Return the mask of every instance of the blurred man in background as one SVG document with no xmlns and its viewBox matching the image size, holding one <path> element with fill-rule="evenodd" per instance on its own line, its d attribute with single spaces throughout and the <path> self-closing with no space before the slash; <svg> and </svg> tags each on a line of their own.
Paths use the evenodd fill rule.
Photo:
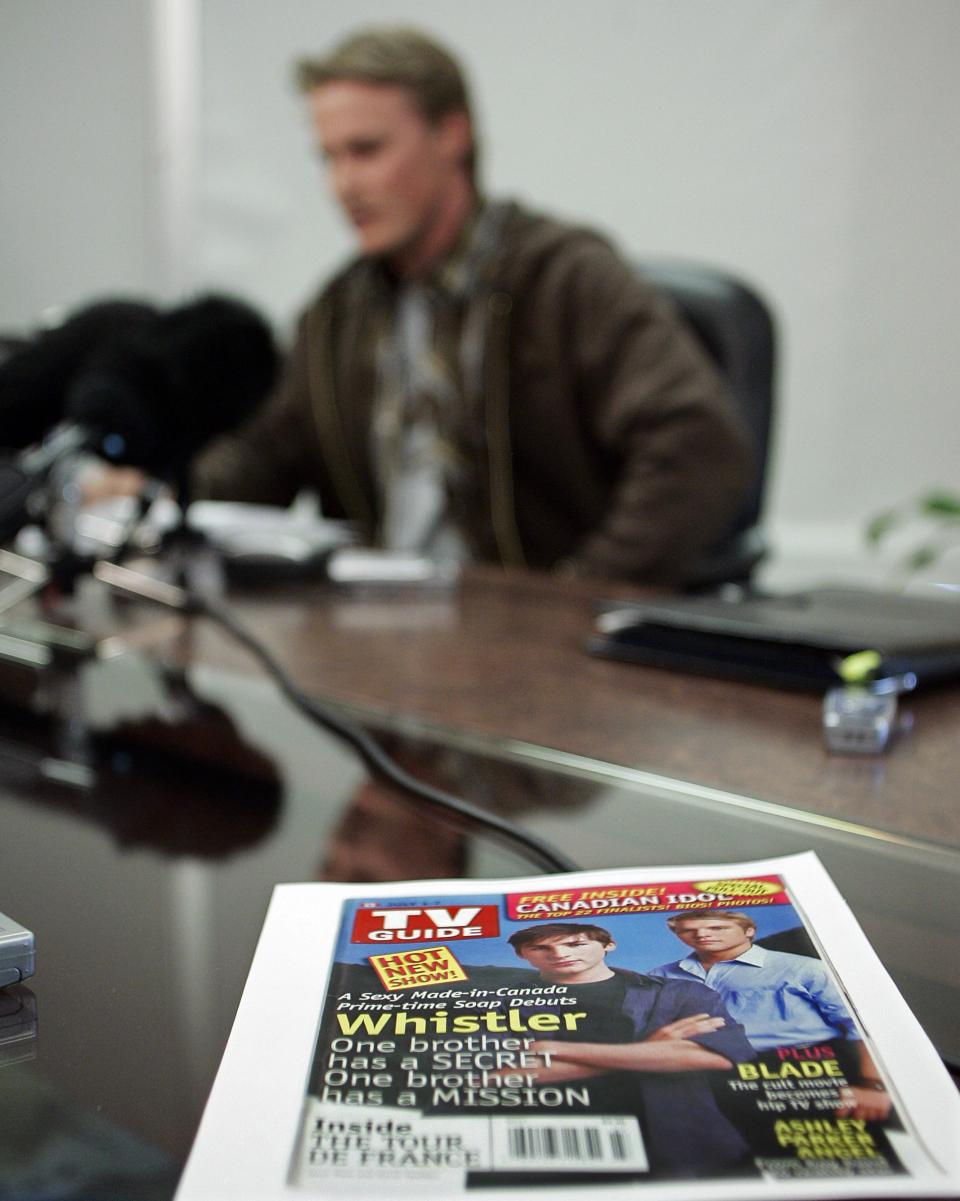
<svg viewBox="0 0 960 1201">
<path fill-rule="evenodd" d="M 331 189 L 355 233 L 360 255 L 323 288 L 302 316 L 282 383 L 264 408 L 243 428 L 213 445 L 194 466 L 196 497 L 287 504 L 304 487 L 318 491 L 325 516 L 353 520 L 366 542 L 385 548 L 675 585 L 728 528 L 753 473 L 749 440 L 707 356 L 658 295 L 598 235 L 483 196 L 478 184 L 477 140 L 463 70 L 446 50 L 415 30 L 372 29 L 355 34 L 324 58 L 302 61 L 297 72 Z"/>
</svg>

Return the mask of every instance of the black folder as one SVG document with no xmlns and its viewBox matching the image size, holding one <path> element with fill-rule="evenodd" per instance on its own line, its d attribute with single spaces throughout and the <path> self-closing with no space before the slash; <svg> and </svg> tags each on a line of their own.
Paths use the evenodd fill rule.
<svg viewBox="0 0 960 1201">
<path fill-rule="evenodd" d="M 878 654 L 874 678 L 915 676 L 919 686 L 960 676 L 960 592 L 933 597 L 856 587 L 823 587 L 782 595 L 745 594 L 683 597 L 645 602 L 603 602 L 587 649 L 597 655 L 699 674 L 740 679 L 784 687 L 821 691 L 842 682 L 841 666 L 845 658 L 869 650 Z"/>
</svg>

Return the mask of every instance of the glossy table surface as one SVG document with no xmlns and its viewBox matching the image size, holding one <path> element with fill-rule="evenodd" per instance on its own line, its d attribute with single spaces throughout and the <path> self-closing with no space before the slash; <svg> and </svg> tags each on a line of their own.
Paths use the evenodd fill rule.
<svg viewBox="0 0 960 1201">
<path fill-rule="evenodd" d="M 960 848 L 960 819 L 957 736 L 960 729 L 960 686 L 919 693 L 900 703 L 904 728 L 883 756 L 839 756 L 828 753 L 822 735 L 819 696 L 600 660 L 583 653 L 598 597 L 630 595 L 622 586 L 558 581 L 532 574 L 473 568 L 457 593 L 355 594 L 300 588 L 272 601 L 255 594 L 235 596 L 235 610 L 289 668 L 302 688 L 349 706 L 372 722 L 429 732 L 440 738 L 475 736 L 484 748 L 524 743 L 555 764 L 567 755 L 590 764 L 610 764 L 756 798 L 925 842 Z M 195 660 L 247 674 L 251 660 L 207 623 L 178 646 L 159 631 L 153 644 L 181 664 Z"/>
<path fill-rule="evenodd" d="M 99 653 L 42 669 L 0 662 L 0 908 L 36 931 L 39 969 L 29 983 L 0 993 L 0 1197 L 168 1197 L 172 1193 L 227 1037 L 272 887 L 286 880 L 364 880 L 529 873 L 520 850 L 373 781 L 349 749 L 290 709 L 245 652 L 208 621 L 112 601 L 93 586 L 74 606 L 73 621 L 100 638 Z M 409 770 L 529 829 L 584 867 L 728 861 L 813 848 L 818 851 L 943 1056 L 958 1061 L 960 820 L 956 803 L 960 690 L 946 689 L 910 700 L 912 723 L 880 758 L 839 758 L 823 747 L 819 698 L 600 661 L 583 652 L 596 598 L 615 594 L 602 586 L 475 570 L 452 592 L 342 594 L 314 586 L 234 594 L 233 607 L 306 691 L 363 720 Z"/>
</svg>

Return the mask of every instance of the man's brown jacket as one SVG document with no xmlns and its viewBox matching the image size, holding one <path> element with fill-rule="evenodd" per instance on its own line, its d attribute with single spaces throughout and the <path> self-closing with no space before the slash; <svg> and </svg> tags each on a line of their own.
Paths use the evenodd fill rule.
<svg viewBox="0 0 960 1201">
<path fill-rule="evenodd" d="M 506 211 L 500 244 L 486 278 L 481 398 L 471 413 L 473 455 L 482 485 L 470 535 L 478 556 L 484 560 L 675 584 L 728 527 L 753 476 L 751 444 L 721 381 L 693 337 L 678 322 L 669 305 L 596 233 L 566 226 L 511 205 Z M 376 381 L 371 317 L 382 299 L 383 271 L 377 262 L 360 259 L 334 278 L 303 314 L 281 386 L 246 427 L 214 444 L 194 467 L 196 496 L 286 504 L 304 487 L 317 488 L 325 516 L 351 518 L 367 541 L 376 543 L 380 508 L 371 465 L 370 428 Z"/>
</svg>

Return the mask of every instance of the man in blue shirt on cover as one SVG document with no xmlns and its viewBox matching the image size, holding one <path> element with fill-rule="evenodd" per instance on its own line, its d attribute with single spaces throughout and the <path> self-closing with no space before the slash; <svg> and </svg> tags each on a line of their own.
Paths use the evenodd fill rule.
<svg viewBox="0 0 960 1201">
<path fill-rule="evenodd" d="M 666 1176 L 703 1176 L 752 1173 L 747 1142 L 718 1106 L 707 1077 L 755 1057 L 740 1025 L 731 1020 L 721 998 L 688 977 L 682 982 L 658 979 L 607 964 L 607 957 L 618 945 L 605 927 L 581 922 L 532 923 L 508 937 L 518 957 L 530 964 L 544 982 L 565 985 L 565 997 L 585 1011 L 575 1033 L 534 1040 L 528 1050 L 544 1055 L 545 1064 L 533 1071 L 538 1085 L 579 1080 L 590 1081 L 592 1108 L 600 1113 L 637 1115 L 654 1172 Z"/>
<path fill-rule="evenodd" d="M 860 1076 L 841 1093 L 841 1116 L 880 1120 L 888 1115 L 891 1103 L 874 1063 L 832 977 L 819 959 L 755 946 L 756 926 L 747 914 L 719 909 L 676 914 L 667 919 L 668 926 L 692 951 L 686 958 L 649 970 L 650 976 L 679 980 L 697 980 L 720 993 L 732 1017 L 743 1025 L 750 1043 L 758 1052 L 778 1047 L 813 1046 L 839 1040 L 856 1044 Z"/>
</svg>

